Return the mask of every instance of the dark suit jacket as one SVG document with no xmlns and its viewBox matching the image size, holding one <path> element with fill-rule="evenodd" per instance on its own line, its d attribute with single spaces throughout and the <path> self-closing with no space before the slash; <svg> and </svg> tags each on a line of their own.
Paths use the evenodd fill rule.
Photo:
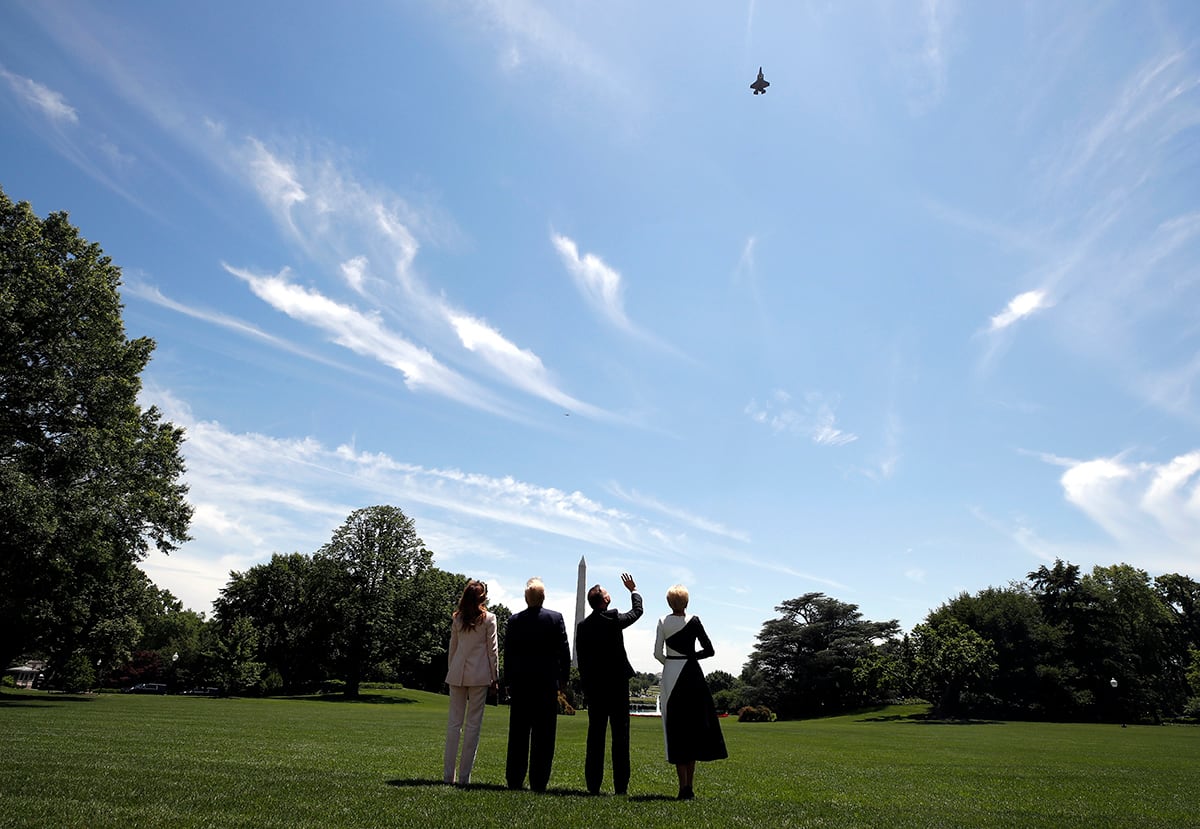
<svg viewBox="0 0 1200 829">
<path fill-rule="evenodd" d="M 528 608 L 511 616 L 507 624 L 505 639 L 505 684 L 515 692 L 528 691 L 556 692 L 562 683 L 564 687 L 569 679 L 570 663 L 570 649 L 562 613 L 542 608 Z"/>
<path fill-rule="evenodd" d="M 620 613 L 614 609 L 603 611 L 592 611 L 578 626 L 576 634 L 576 646 L 579 670 L 585 693 L 596 694 L 623 688 L 628 694 L 628 680 L 635 674 L 624 647 L 623 630 L 643 615 L 643 603 L 640 594 L 634 591 L 631 595 L 632 609 L 626 613 Z"/>
</svg>

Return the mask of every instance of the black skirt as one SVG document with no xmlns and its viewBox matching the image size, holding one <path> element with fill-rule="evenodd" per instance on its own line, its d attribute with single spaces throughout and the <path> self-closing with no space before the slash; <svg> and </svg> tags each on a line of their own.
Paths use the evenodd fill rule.
<svg viewBox="0 0 1200 829">
<path fill-rule="evenodd" d="M 667 761 L 674 764 L 725 759 L 728 755 L 712 696 L 697 659 L 687 659 L 671 691 L 664 714 Z"/>
</svg>

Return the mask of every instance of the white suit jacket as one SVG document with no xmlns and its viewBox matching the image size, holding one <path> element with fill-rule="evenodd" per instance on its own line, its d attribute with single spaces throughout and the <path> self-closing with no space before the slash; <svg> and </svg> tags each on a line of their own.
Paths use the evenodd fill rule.
<svg viewBox="0 0 1200 829">
<path fill-rule="evenodd" d="M 498 680 L 498 645 L 496 616 L 490 612 L 485 612 L 484 616 L 473 629 L 463 630 L 456 617 L 452 621 L 446 684 L 460 686 L 484 686 Z"/>
</svg>

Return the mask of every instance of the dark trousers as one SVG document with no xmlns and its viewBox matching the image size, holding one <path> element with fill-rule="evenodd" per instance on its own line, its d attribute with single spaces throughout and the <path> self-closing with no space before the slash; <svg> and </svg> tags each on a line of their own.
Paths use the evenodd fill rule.
<svg viewBox="0 0 1200 829">
<path fill-rule="evenodd" d="M 530 788 L 535 791 L 545 791 L 549 781 L 555 745 L 558 710 L 557 690 L 536 692 L 515 692 L 510 705 L 510 717 L 506 763 L 506 782 L 510 789 L 522 789 L 528 768 Z"/>
<path fill-rule="evenodd" d="M 585 782 L 589 792 L 597 794 L 603 781 L 606 738 L 607 729 L 611 726 L 612 740 L 612 766 L 614 789 L 617 793 L 626 793 L 630 777 L 630 719 L 628 685 L 626 687 L 587 697 L 589 719 L 586 746 L 585 769 Z"/>
</svg>

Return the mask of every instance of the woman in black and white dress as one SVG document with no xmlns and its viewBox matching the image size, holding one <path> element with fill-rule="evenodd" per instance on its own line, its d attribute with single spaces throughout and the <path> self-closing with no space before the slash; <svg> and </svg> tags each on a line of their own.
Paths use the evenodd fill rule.
<svg viewBox="0 0 1200 829">
<path fill-rule="evenodd" d="M 658 622 L 654 656 L 663 666 L 660 697 L 660 705 L 664 726 L 667 761 L 676 765 L 679 782 L 679 799 L 692 799 L 695 762 L 724 759 L 728 756 L 712 696 L 698 661 L 713 656 L 715 652 L 699 618 L 686 613 L 689 596 L 687 589 L 679 584 L 668 589 L 666 599 L 672 611 Z"/>
</svg>

